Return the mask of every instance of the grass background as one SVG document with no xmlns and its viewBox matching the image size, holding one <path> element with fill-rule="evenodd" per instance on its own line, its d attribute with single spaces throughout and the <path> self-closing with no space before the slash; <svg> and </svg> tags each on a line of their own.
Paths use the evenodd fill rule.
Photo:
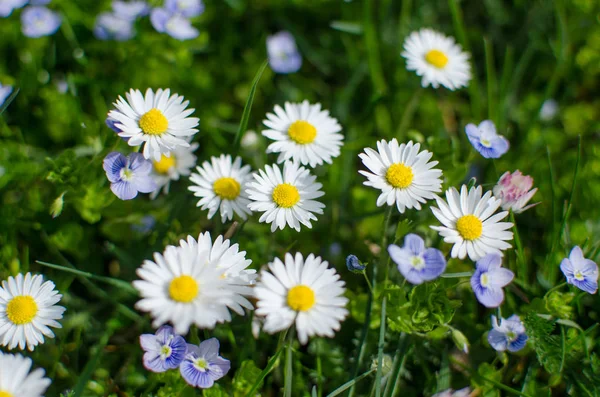
<svg viewBox="0 0 600 397">
<path fill-rule="evenodd" d="M 297 346 L 293 358 L 293 395 L 309 395 L 314 384 L 323 395 L 367 370 L 377 351 L 380 329 L 380 299 L 375 299 L 359 369 L 356 360 L 369 293 L 362 277 L 345 271 L 344 257 L 351 253 L 383 270 L 387 259 L 379 256 L 382 234 L 393 241 L 412 229 L 446 252 L 450 250 L 428 226 L 438 223 L 428 209 L 393 215 L 387 229 L 383 227 L 384 209 L 375 207 L 377 192 L 362 186 L 358 153 L 381 139 L 417 140 L 433 153 L 445 175 L 444 187 L 458 186 L 473 177 L 489 190 L 504 171 L 517 169 L 535 178 L 539 205 L 516 218 L 523 249 L 507 253 L 505 264 L 517 272 L 516 288 L 510 289 L 502 309 L 505 316 L 530 310 L 568 319 L 589 330 L 598 320 L 598 298 L 579 294 L 569 303 L 563 295 L 558 303 L 540 299 L 548 289 L 564 281 L 558 266 L 574 244 L 584 245 L 587 256 L 598 261 L 600 222 L 600 144 L 598 138 L 600 122 L 600 6 L 596 0 L 370 1 L 246 1 L 240 0 L 206 1 L 206 12 L 193 21 L 201 36 L 183 43 L 154 31 L 147 18 L 137 22 L 137 37 L 124 43 L 98 41 L 91 33 L 97 13 L 110 9 L 110 1 L 54 0 L 50 7 L 60 11 L 65 19 L 59 32 L 50 38 L 28 39 L 21 34 L 18 12 L 0 22 L 0 82 L 20 88 L 19 94 L 0 119 L 0 279 L 25 271 L 42 272 L 60 288 L 67 312 L 57 336 L 31 354 L 37 366 L 44 367 L 53 381 L 49 397 L 73 388 L 76 396 L 150 396 L 167 379 L 151 376 L 142 368 L 138 334 L 151 331 L 148 318 L 132 310 L 136 297 L 122 284 L 83 277 L 35 264 L 39 260 L 129 282 L 144 259 L 187 236 L 209 230 L 215 237 L 230 228 L 196 208 L 186 180 L 173 184 L 171 193 L 152 201 L 142 197 L 124 203 L 112 195 L 100 163 L 109 150 L 131 151 L 103 122 L 112 102 L 130 88 L 170 88 L 189 99 L 200 119 L 199 162 L 224 152 L 241 157 L 256 169 L 277 159 L 263 154 L 268 142 L 262 137 L 254 148 L 232 146 L 254 76 L 266 58 L 265 38 L 283 28 L 294 34 L 305 62 L 298 73 L 284 77 L 266 69 L 257 87 L 248 128 L 260 133 L 262 118 L 275 104 L 306 99 L 323 104 L 344 127 L 345 144 L 334 164 L 314 170 L 324 185 L 326 210 L 312 230 L 271 232 L 253 216 L 234 236 L 257 268 L 289 251 L 320 254 L 341 272 L 349 288 L 351 314 L 334 340 L 313 340 L 307 348 Z M 597 395 L 599 389 L 588 378 L 598 378 L 594 327 L 587 335 L 579 377 L 566 363 L 583 338 L 564 343 L 578 329 L 560 324 L 548 336 L 559 338 L 562 355 L 560 371 L 549 371 L 536 343 L 517 355 L 496 355 L 485 340 L 491 313 L 476 302 L 469 288 L 450 278 L 439 284 L 452 297 L 463 302 L 450 324 L 464 333 L 471 343 L 471 355 L 461 355 L 447 335 L 411 335 L 409 340 L 388 329 L 383 351 L 396 358 L 397 385 L 403 396 L 429 394 L 448 386 L 478 386 L 483 395 L 498 395 L 501 383 L 524 395 Z M 420 79 L 407 70 L 400 54 L 405 36 L 422 27 L 430 27 L 453 36 L 471 53 L 474 78 L 468 89 L 455 92 L 420 88 Z M 223 356 L 232 360 L 232 371 L 209 395 L 244 395 L 278 348 L 278 336 L 262 335 L 257 342 L 250 334 L 250 316 L 236 317 L 231 324 L 190 336 L 192 340 L 214 335 L 221 339 Z M 490 118 L 511 142 L 511 150 L 498 161 L 485 160 L 472 149 L 464 133 L 464 125 Z M 280 360 L 261 388 L 265 396 L 280 395 L 284 381 L 284 362 Z M 556 98 L 560 111 L 552 121 L 542 121 L 538 114 L 544 100 Z M 370 375 L 357 385 L 356 395 L 369 395 L 376 376 Z M 448 272 L 470 271 L 471 263 L 450 260 Z M 54 219 L 49 211 L 56 198 L 63 197 L 62 213 Z M 157 222 L 151 230 L 140 231 L 139 224 L 150 214 Z M 57 82 L 66 81 L 69 90 L 62 94 L 57 88 Z M 399 273 L 391 271 L 392 282 L 400 282 Z M 187 387 L 180 395 L 196 395 Z M 555 308 L 561 302 L 571 310 Z"/>
</svg>

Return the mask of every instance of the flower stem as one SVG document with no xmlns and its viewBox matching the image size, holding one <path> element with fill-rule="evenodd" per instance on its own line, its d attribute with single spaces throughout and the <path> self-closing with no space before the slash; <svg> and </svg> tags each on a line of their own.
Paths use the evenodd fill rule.
<svg viewBox="0 0 600 397">
<path fill-rule="evenodd" d="M 560 284 L 556 286 L 555 286 L 547 291 L 544 296 L 543 299 L 545 300 L 547 296 L 548 296 L 553 292 L 563 287 L 569 283 L 566 282 L 564 282 Z"/>
<path fill-rule="evenodd" d="M 284 397 L 292 397 L 292 390 L 293 368 L 293 349 L 292 347 L 294 335 L 293 329 L 287 334 L 286 359 L 285 369 L 284 390 Z"/>
</svg>

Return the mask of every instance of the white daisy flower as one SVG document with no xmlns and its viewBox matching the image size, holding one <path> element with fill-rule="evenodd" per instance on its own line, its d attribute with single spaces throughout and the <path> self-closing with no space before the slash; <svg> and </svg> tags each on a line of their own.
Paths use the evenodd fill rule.
<svg viewBox="0 0 600 397">
<path fill-rule="evenodd" d="M 55 320 L 62 319 L 65 308 L 56 305 L 62 297 L 55 289 L 55 284 L 51 281 L 43 282 L 43 276 L 26 273 L 26 275 L 19 274 L 15 277 L 10 277 L 2 283 L 0 290 L 0 344 L 12 349 L 18 346 L 22 351 L 27 346 L 28 350 L 33 351 L 38 344 L 44 343 L 44 336 L 54 339 L 54 334 L 49 327 L 62 328 L 61 324 Z"/>
<path fill-rule="evenodd" d="M 120 96 L 114 104 L 116 108 L 108 113 L 108 118 L 116 120 L 115 127 L 122 131 L 117 134 L 124 138 L 130 146 L 138 146 L 144 144 L 143 151 L 144 158 L 160 161 L 163 154 L 169 157 L 170 152 L 181 146 L 186 147 L 190 146 L 186 138 L 198 132 L 196 128 L 199 122 L 199 118 L 189 117 L 196 109 L 186 109 L 190 101 L 184 101 L 184 97 L 177 94 L 170 95 L 170 89 L 159 89 L 155 94 L 152 89 L 147 89 L 145 96 L 138 90 L 131 89 L 126 95 L 127 101 Z"/>
<path fill-rule="evenodd" d="M 383 191 L 377 199 L 377 206 L 387 205 L 391 206 L 395 203 L 400 213 L 404 213 L 406 208 L 419 210 L 426 201 L 434 198 L 436 193 L 441 191 L 442 171 L 433 167 L 439 163 L 435 161 L 429 161 L 433 154 L 427 150 L 419 151 L 420 143 L 414 144 L 411 140 L 406 144 L 399 145 L 395 138 L 388 142 L 382 140 L 376 143 L 378 151 L 365 147 L 364 152 L 359 155 L 363 163 L 371 172 L 358 171 L 369 179 L 363 184 Z"/>
<path fill-rule="evenodd" d="M 245 314 L 243 308 L 252 310 L 253 306 L 243 295 L 250 296 L 252 292 L 250 286 L 255 278 L 255 270 L 247 269 L 252 261 L 245 258 L 246 251 L 239 251 L 239 246 L 220 236 L 212 243 L 210 233 L 201 233 L 197 241 L 190 235 L 186 240 L 181 240 L 179 246 L 167 246 L 163 254 L 154 253 L 154 261 L 146 260 L 136 272 L 141 279 L 134 281 L 133 285 L 140 293 L 142 299 L 136 303 L 136 308 L 150 313 L 154 319 L 153 326 L 158 327 L 168 322 L 172 323 L 177 334 L 185 335 L 193 323 L 200 328 L 213 328 L 216 324 L 231 320 L 230 309 L 241 315 Z"/>
<path fill-rule="evenodd" d="M 194 192 L 194 195 L 201 198 L 197 204 L 203 210 L 209 209 L 208 217 L 209 219 L 213 217 L 217 211 L 220 211 L 222 222 L 232 219 L 234 212 L 245 221 L 252 212 L 247 208 L 250 201 L 246 192 L 247 183 L 252 180 L 250 165 L 242 166 L 241 158 L 237 156 L 233 162 L 231 156 L 222 154 L 220 157 L 211 157 L 211 163 L 205 161 L 201 167 L 197 167 L 198 173 L 192 173 L 190 180 L 194 185 L 189 187 L 190 191 Z"/>
<path fill-rule="evenodd" d="M 337 120 L 329 116 L 329 111 L 321 109 L 321 103 L 312 105 L 306 100 L 301 103 L 284 103 L 285 110 L 277 104 L 274 109 L 274 113 L 267 113 L 267 119 L 262 122 L 269 129 L 261 132 L 264 136 L 275 141 L 268 146 L 267 153 L 280 153 L 276 162 L 281 163 L 291 159 L 296 162 L 313 167 L 325 163 L 332 163 L 332 158 L 339 156 L 341 147 L 343 143 L 343 136 L 339 133 L 342 129 Z"/>
<path fill-rule="evenodd" d="M 507 216 L 510 212 L 504 211 L 494 214 L 501 205 L 502 201 L 492 196 L 492 192 L 488 191 L 482 196 L 482 186 L 473 187 L 467 192 L 467 186 L 463 185 L 459 194 L 458 190 L 453 187 L 446 191 L 446 202 L 440 196 L 435 197 L 439 208 L 431 207 L 433 213 L 444 226 L 431 226 L 431 228 L 438 231 L 446 243 L 454 244 L 451 253 L 451 257 L 463 259 L 468 255 L 471 260 L 476 261 L 491 253 L 502 255 L 501 251 L 512 247 L 506 240 L 512 240 L 514 234 L 509 230 L 514 224 L 509 222 L 498 222 Z"/>
<path fill-rule="evenodd" d="M 431 29 L 426 28 L 410 34 L 406 39 L 403 46 L 405 51 L 401 54 L 407 61 L 407 70 L 416 71 L 417 76 L 422 76 L 422 87 L 430 85 L 437 89 L 440 84 L 449 89 L 454 90 L 468 85 L 471 78 L 469 59 L 470 55 L 462 50 L 452 37 L 447 37 L 442 34 Z"/>
<path fill-rule="evenodd" d="M 316 182 L 316 176 L 311 175 L 307 169 L 294 162 L 285 161 L 282 173 L 277 165 L 265 166 L 265 170 L 261 170 L 253 175 L 256 181 L 248 184 L 247 192 L 252 202 L 248 206 L 251 211 L 263 212 L 258 222 L 271 223 L 271 233 L 278 229 L 284 229 L 286 224 L 300 232 L 300 223 L 312 229 L 311 220 L 318 220 L 314 214 L 323 214 L 324 204 L 313 200 L 324 195 L 321 190 L 322 184 Z"/>
<path fill-rule="evenodd" d="M 285 264 L 278 258 L 268 265 L 271 272 L 262 270 L 260 280 L 254 290 L 255 295 L 258 300 L 256 314 L 265 316 L 264 331 L 272 334 L 287 329 L 295 323 L 299 341 L 304 345 L 313 335 L 332 337 L 340 328 L 340 322 L 344 320 L 348 313 L 345 307 L 348 301 L 343 295 L 345 291 L 345 284 L 333 268 L 328 268 L 328 262 L 311 254 L 304 260 L 300 253 L 296 253 L 295 258 L 289 252 L 285 256 Z"/>
<path fill-rule="evenodd" d="M 152 177 L 157 187 L 150 195 L 150 199 L 155 199 L 161 191 L 165 194 L 169 194 L 170 185 L 171 181 L 178 181 L 180 177 L 190 175 L 190 169 L 196 165 L 197 158 L 193 153 L 199 147 L 199 143 L 191 143 L 189 147 L 178 147 L 171 152 L 169 157 L 162 155 L 159 161 L 153 160 Z"/>
<path fill-rule="evenodd" d="M 38 368 L 30 372 L 33 362 L 30 358 L 17 354 L 8 354 L 0 352 L 0 397 L 43 397 L 44 393 L 51 383 L 49 378 L 44 377 L 45 372 L 42 368 Z"/>
</svg>

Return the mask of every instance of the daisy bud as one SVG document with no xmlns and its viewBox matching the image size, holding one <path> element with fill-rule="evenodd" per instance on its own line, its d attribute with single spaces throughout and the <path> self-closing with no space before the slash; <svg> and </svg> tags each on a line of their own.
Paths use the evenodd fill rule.
<svg viewBox="0 0 600 397">
<path fill-rule="evenodd" d="M 526 205 L 529 200 L 534 196 L 537 191 L 537 188 L 532 189 L 534 180 L 531 176 L 524 175 L 518 170 L 512 173 L 508 172 L 503 174 L 498 183 L 493 189 L 494 196 L 502 201 L 501 207 L 505 210 L 511 210 L 516 213 L 520 213 L 540 203 L 537 203 Z"/>
</svg>

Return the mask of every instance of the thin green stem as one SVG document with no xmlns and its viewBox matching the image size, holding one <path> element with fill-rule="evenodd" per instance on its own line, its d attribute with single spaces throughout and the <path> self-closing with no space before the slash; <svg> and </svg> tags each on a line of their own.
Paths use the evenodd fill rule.
<svg viewBox="0 0 600 397">
<path fill-rule="evenodd" d="M 383 353 L 385 342 L 385 332 L 386 314 L 386 310 L 387 298 L 385 295 L 382 301 L 381 314 L 381 319 L 379 340 L 378 347 L 378 356 L 376 377 L 375 384 L 375 396 L 380 397 L 381 395 L 382 363 L 383 365 Z"/>
<path fill-rule="evenodd" d="M 371 294 L 374 294 L 373 288 L 370 281 L 369 282 L 368 276 L 367 276 L 365 271 L 363 269 L 362 274 L 368 286 L 369 290 Z"/>
<path fill-rule="evenodd" d="M 518 273 L 521 279 L 527 284 L 528 280 L 527 265 L 525 258 L 522 244 L 513 210 L 510 213 L 510 219 L 513 224 L 512 230 L 513 230 L 515 244 L 516 246 L 516 254 Z"/>
<path fill-rule="evenodd" d="M 284 397 L 291 397 L 292 393 L 293 383 L 292 384 L 293 376 L 293 341 L 294 333 L 292 329 L 292 332 L 289 332 L 287 340 L 286 353 L 285 375 L 284 382 Z"/>
<path fill-rule="evenodd" d="M 568 284 L 567 282 L 564 282 L 560 284 L 555 286 L 547 291 L 544 296 L 543 298 L 546 299 L 546 297 L 550 295 L 553 292 L 560 289 Z"/>
<path fill-rule="evenodd" d="M 340 394 L 346 390 L 350 388 L 354 388 L 356 384 L 357 383 L 374 372 L 375 372 L 375 369 L 370 369 L 364 373 L 345 383 L 326 396 L 327 397 L 334 397 Z"/>
<path fill-rule="evenodd" d="M 473 274 L 473 272 L 469 271 L 468 272 L 464 272 L 448 273 L 443 274 L 439 277 L 446 278 L 452 278 L 471 277 Z"/>
</svg>

